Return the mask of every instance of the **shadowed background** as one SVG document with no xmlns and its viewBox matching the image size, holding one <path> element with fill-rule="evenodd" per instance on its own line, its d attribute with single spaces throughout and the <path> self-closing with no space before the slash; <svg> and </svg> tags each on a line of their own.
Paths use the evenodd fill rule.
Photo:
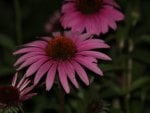
<svg viewBox="0 0 150 113">
<path fill-rule="evenodd" d="M 150 69 L 149 71 L 150 65 L 150 17 L 149 13 L 150 9 L 150 0 L 117 0 L 121 7 L 121 11 L 125 14 L 125 21 L 118 23 L 118 27 L 117 31 L 111 31 L 106 35 L 101 36 L 111 47 L 110 51 L 105 51 L 114 59 L 110 62 L 99 62 L 101 65 L 101 67 L 104 71 L 104 77 L 100 77 L 96 76 L 92 72 L 88 71 L 89 76 L 91 80 L 91 83 L 89 87 L 85 87 L 80 81 L 80 89 L 76 90 L 72 85 L 71 94 L 65 96 L 65 109 L 67 113 L 101 113 L 101 109 L 105 106 L 103 103 L 107 104 L 108 113 L 150 113 Z M 0 84 L 9 84 L 15 71 L 13 64 L 16 58 L 17 57 L 12 56 L 12 52 L 22 43 L 26 43 L 30 41 L 35 40 L 39 37 L 44 35 L 48 35 L 45 31 L 45 25 L 49 18 L 51 17 L 55 10 L 60 9 L 63 0 L 18 0 L 20 6 L 16 5 L 14 0 L 0 0 Z M 58 113 L 59 103 L 57 85 L 55 85 L 50 92 L 45 92 L 45 88 L 46 87 L 42 86 L 36 89 L 39 95 L 28 101 L 24 102 L 24 109 L 26 113 Z M 16 13 L 20 13 L 21 19 L 18 16 L 17 18 Z M 18 39 L 18 35 L 22 38 Z"/>
</svg>

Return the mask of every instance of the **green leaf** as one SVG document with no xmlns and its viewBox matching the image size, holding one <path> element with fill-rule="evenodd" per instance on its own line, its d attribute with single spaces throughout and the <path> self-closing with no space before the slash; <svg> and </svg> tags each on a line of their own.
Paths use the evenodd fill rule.
<svg viewBox="0 0 150 113">
<path fill-rule="evenodd" d="M 144 86 L 145 84 L 150 82 L 150 78 L 148 77 L 140 77 L 140 78 L 134 81 L 131 86 L 129 90 L 131 91 L 136 90 Z"/>
<path fill-rule="evenodd" d="M 150 35 L 145 35 L 141 36 L 138 40 L 137 39 L 135 43 L 137 44 L 142 43 L 150 43 Z"/>
</svg>

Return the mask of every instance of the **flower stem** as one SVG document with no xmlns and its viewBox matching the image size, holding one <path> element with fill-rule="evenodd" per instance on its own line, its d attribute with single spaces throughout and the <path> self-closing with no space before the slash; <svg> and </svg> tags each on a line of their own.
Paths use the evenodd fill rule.
<svg viewBox="0 0 150 113">
<path fill-rule="evenodd" d="M 15 12 L 15 16 L 16 30 L 17 44 L 21 44 L 22 42 L 22 38 L 21 40 L 22 36 L 21 23 L 21 10 L 19 2 L 19 0 L 14 0 L 14 6 Z"/>
<path fill-rule="evenodd" d="M 65 104 L 64 99 L 65 101 L 64 97 L 65 95 L 60 83 L 58 81 L 58 98 L 59 102 L 59 106 L 58 110 L 59 108 L 59 113 L 65 113 Z"/>
<path fill-rule="evenodd" d="M 131 54 L 133 51 L 134 45 L 132 40 L 130 38 L 128 41 L 129 45 L 128 43 L 128 54 L 129 56 L 127 61 L 127 65 L 128 69 L 126 81 L 127 87 L 127 92 L 128 92 L 125 96 L 125 101 L 126 109 L 126 113 L 130 113 L 130 107 L 129 102 L 130 104 L 129 100 L 130 102 L 130 92 L 129 91 L 131 86 L 132 80 L 132 61 Z"/>
</svg>

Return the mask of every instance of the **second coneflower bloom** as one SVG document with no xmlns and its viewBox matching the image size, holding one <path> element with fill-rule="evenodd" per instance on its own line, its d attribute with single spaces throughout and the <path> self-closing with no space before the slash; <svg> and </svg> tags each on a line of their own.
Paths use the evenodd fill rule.
<svg viewBox="0 0 150 113">
<path fill-rule="evenodd" d="M 23 55 L 18 59 L 14 65 L 18 66 L 18 70 L 20 70 L 26 67 L 28 67 L 25 75 L 28 77 L 36 73 L 34 79 L 34 84 L 38 84 L 42 77 L 47 73 L 46 80 L 46 90 L 50 90 L 52 88 L 54 81 L 55 76 L 58 74 L 59 80 L 67 94 L 70 92 L 69 84 L 68 83 L 68 79 L 72 82 L 75 87 L 77 88 L 79 87 L 76 79 L 76 75 L 78 75 L 81 80 L 87 85 L 89 85 L 89 80 L 86 72 L 84 68 L 84 67 L 99 75 L 103 75 L 102 71 L 101 70 L 97 65 L 97 59 L 107 60 L 111 60 L 111 58 L 95 49 L 109 48 L 109 47 L 103 40 L 97 39 L 93 39 L 87 34 L 81 34 L 68 32 L 64 32 L 64 34 L 57 33 L 53 34 L 53 37 L 45 37 L 40 40 L 35 41 L 24 45 L 21 49 L 15 52 L 14 51 L 14 55 L 19 54 Z"/>
<path fill-rule="evenodd" d="M 114 0 L 64 0 L 66 1 L 63 6 L 62 9 L 63 16 L 61 18 L 61 23 L 64 28 L 71 28 L 72 31 L 85 32 L 92 34 L 98 35 L 107 33 L 110 27 L 111 28 L 114 30 L 116 30 L 117 26 L 116 22 L 120 21 L 124 19 L 124 15 L 118 10 L 118 6 L 119 7 Z"/>
<path fill-rule="evenodd" d="M 17 106 L 22 103 L 22 102 L 31 98 L 36 95 L 37 95 L 37 93 L 33 93 L 32 90 L 34 89 L 35 85 L 31 84 L 31 81 L 26 78 L 25 79 L 25 75 L 20 81 L 21 82 L 17 82 L 18 74 L 19 73 L 16 73 L 13 78 L 12 83 L 12 84 L 7 86 L 3 85 L 0 85 L 0 108 L 4 108 L 10 106 Z"/>
</svg>

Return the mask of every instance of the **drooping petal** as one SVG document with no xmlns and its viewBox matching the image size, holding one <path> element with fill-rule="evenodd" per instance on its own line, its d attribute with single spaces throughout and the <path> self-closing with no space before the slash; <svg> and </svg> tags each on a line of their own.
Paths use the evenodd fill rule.
<svg viewBox="0 0 150 113">
<path fill-rule="evenodd" d="M 38 83 L 40 80 L 44 75 L 50 68 L 53 62 L 49 61 L 47 62 L 40 67 L 35 76 L 34 80 L 34 84 L 38 84 Z"/>
<path fill-rule="evenodd" d="M 22 92 L 21 90 L 20 96 L 24 96 L 29 93 L 30 93 L 31 89 L 32 91 L 33 89 L 35 86 L 36 85 L 32 85 L 28 87 L 26 87 Z"/>
<path fill-rule="evenodd" d="M 21 80 L 19 82 L 16 87 L 19 89 L 26 79 L 26 77 L 24 75 Z"/>
<path fill-rule="evenodd" d="M 27 84 L 28 86 L 31 81 L 32 80 L 25 80 L 23 84 L 20 86 L 19 90 L 22 91 L 25 87 L 26 89 Z"/>
<path fill-rule="evenodd" d="M 43 51 L 43 49 L 35 47 L 26 47 L 28 48 L 24 48 L 14 52 L 13 55 L 21 54 L 31 52 L 42 52 L 40 53 L 44 52 L 43 53 L 46 51 Z"/>
<path fill-rule="evenodd" d="M 75 72 L 73 67 L 71 63 L 66 61 L 65 63 L 64 61 L 64 68 L 65 72 L 68 76 L 68 77 L 76 88 L 79 88 L 77 81 L 75 77 Z"/>
<path fill-rule="evenodd" d="M 41 55 L 37 55 L 39 56 L 32 57 L 28 59 L 23 63 L 21 64 L 17 70 L 19 71 L 20 70 L 27 66 L 28 66 L 39 60 L 43 58 L 47 58 L 48 57 Z"/>
<path fill-rule="evenodd" d="M 32 98 L 32 97 L 37 95 L 37 93 L 30 93 L 28 94 L 20 97 L 21 102 L 22 101 L 24 101 L 29 99 Z"/>
<path fill-rule="evenodd" d="M 25 74 L 27 77 L 31 76 L 33 74 L 40 68 L 43 63 L 47 61 L 47 58 L 43 58 L 38 61 L 32 64 L 27 70 Z"/>
<path fill-rule="evenodd" d="M 22 56 L 15 62 L 14 66 L 16 66 L 20 64 L 31 57 L 39 55 L 45 55 L 47 53 L 35 52 L 32 52 L 28 53 Z"/>
<path fill-rule="evenodd" d="M 47 44 L 47 42 L 45 41 L 39 40 L 41 41 L 35 41 L 22 45 L 26 47 L 27 46 L 35 47 L 42 48 L 42 49 L 46 48 Z"/>
<path fill-rule="evenodd" d="M 91 56 L 99 59 L 106 60 L 111 60 L 111 58 L 105 54 L 100 52 L 92 51 L 82 51 L 77 54 L 88 56 Z"/>
<path fill-rule="evenodd" d="M 89 80 L 87 74 L 83 68 L 82 69 L 82 65 L 81 67 L 80 64 L 73 60 L 71 60 L 71 64 L 72 64 L 75 70 L 82 81 L 87 85 L 89 85 Z"/>
<path fill-rule="evenodd" d="M 50 68 L 47 75 L 46 82 L 46 90 L 50 91 L 49 90 L 51 89 L 54 82 L 55 77 L 57 68 L 57 63 L 53 63 L 53 64 Z"/>
<path fill-rule="evenodd" d="M 70 91 L 69 84 L 68 83 L 67 76 L 64 70 L 64 68 L 62 64 L 63 63 L 59 63 L 58 68 L 59 78 L 62 85 L 66 93 L 69 93 Z"/>
<path fill-rule="evenodd" d="M 94 63 L 89 61 L 88 58 L 89 57 L 82 57 L 84 58 L 78 57 L 75 58 L 76 61 L 84 66 L 90 70 L 94 72 L 99 75 L 103 75 L 103 73 L 97 65 L 97 64 Z"/>
<path fill-rule="evenodd" d="M 12 86 L 15 86 L 17 81 L 18 73 L 19 72 L 15 73 L 14 77 L 13 75 Z"/>
<path fill-rule="evenodd" d="M 110 46 L 105 43 L 101 42 L 101 40 L 100 40 L 93 39 L 89 40 L 83 43 L 82 42 L 78 48 L 79 51 L 88 50 L 92 49 L 105 48 L 110 48 Z M 89 44 L 89 42 L 90 42 L 90 43 Z"/>
</svg>

